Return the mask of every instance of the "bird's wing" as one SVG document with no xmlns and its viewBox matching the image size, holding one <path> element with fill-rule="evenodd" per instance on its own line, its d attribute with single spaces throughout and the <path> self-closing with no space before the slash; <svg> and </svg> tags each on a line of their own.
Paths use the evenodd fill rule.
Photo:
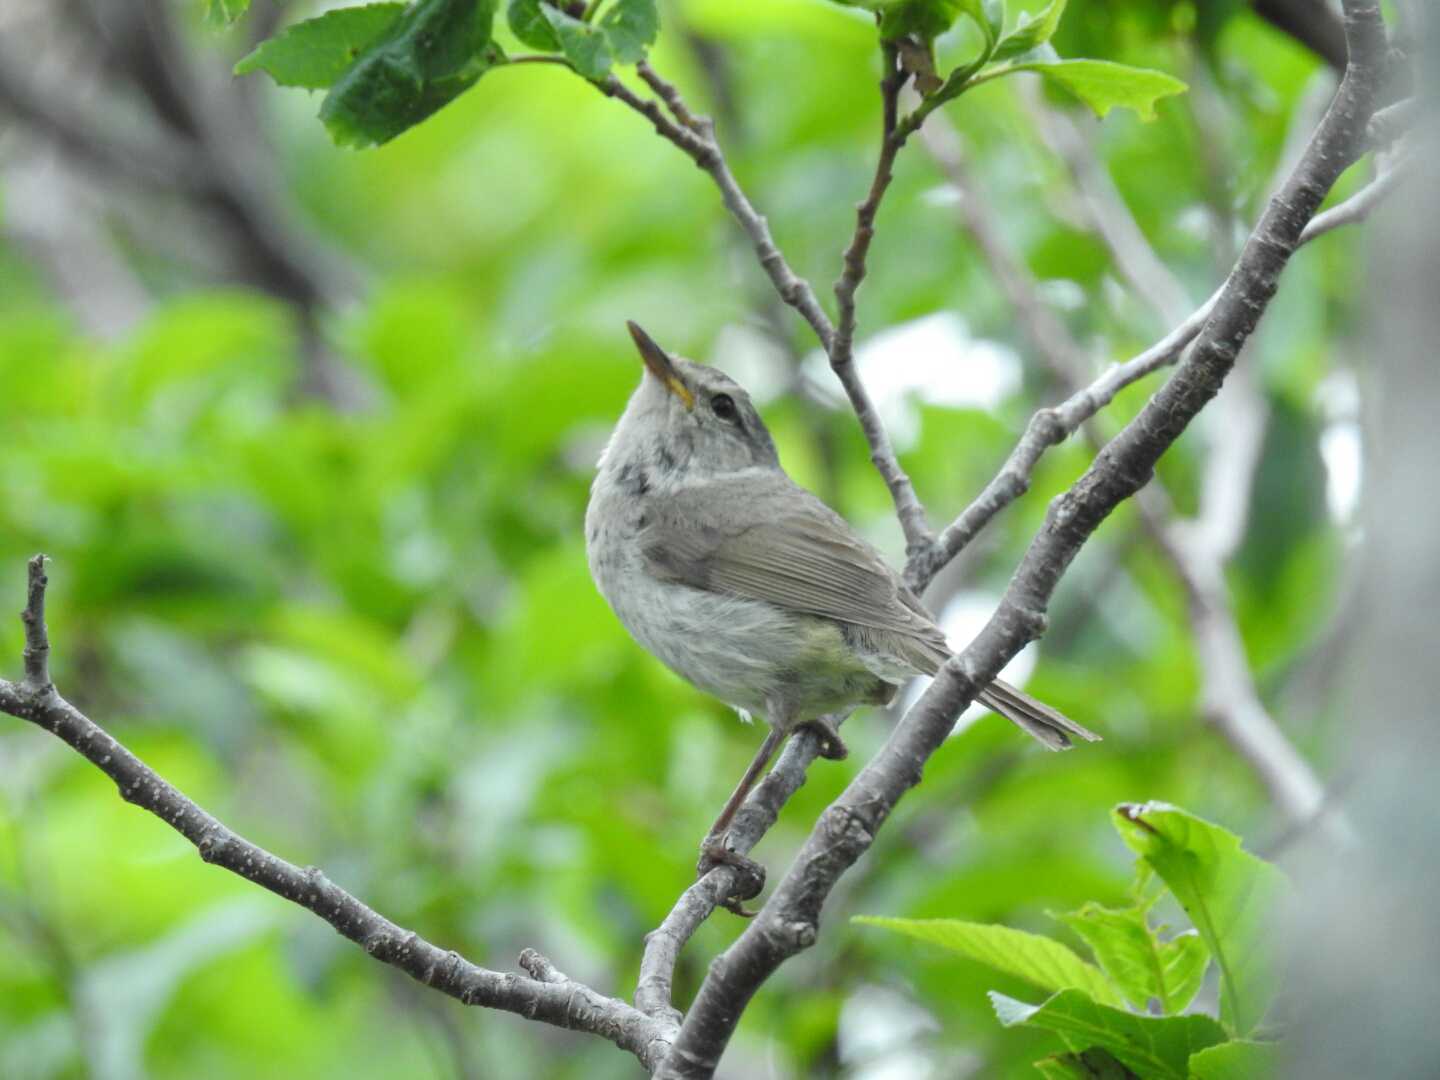
<svg viewBox="0 0 1440 1080">
<path fill-rule="evenodd" d="M 873 548 L 823 502 L 778 473 L 756 471 L 695 486 L 661 502 L 640 538 L 647 567 L 655 577 L 703 589 L 767 602 L 785 609 L 903 635 L 930 658 L 929 669 L 948 655 L 944 636 L 914 595 Z"/>
</svg>

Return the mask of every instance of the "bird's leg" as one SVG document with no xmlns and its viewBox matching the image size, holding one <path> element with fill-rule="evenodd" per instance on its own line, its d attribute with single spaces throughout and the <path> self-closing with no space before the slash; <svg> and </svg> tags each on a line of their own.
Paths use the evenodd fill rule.
<svg viewBox="0 0 1440 1080">
<path fill-rule="evenodd" d="M 725 838 L 734 817 L 784 739 L 787 732 L 772 725 L 761 746 L 702 843 L 697 874 L 702 877 L 718 864 L 735 867 L 741 879 L 733 893 L 722 902 L 722 906 L 743 917 L 752 917 L 755 913 L 743 908 L 742 902 L 758 895 L 763 888 L 766 874 L 763 865 L 725 846 Z"/>
</svg>

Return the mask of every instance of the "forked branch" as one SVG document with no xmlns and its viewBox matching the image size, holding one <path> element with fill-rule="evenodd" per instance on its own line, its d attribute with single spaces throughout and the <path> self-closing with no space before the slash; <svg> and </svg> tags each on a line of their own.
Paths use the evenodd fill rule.
<svg viewBox="0 0 1440 1080">
<path fill-rule="evenodd" d="M 1365 126 L 1374 110 L 1386 41 L 1377 0 L 1344 0 L 1351 62 L 1339 91 L 1298 164 L 1255 228 L 1187 359 L 1131 423 L 1102 450 L 1086 473 L 1051 505 L 1044 527 L 1031 543 L 997 611 L 976 639 L 943 667 L 937 679 L 895 729 L 887 743 L 822 816 L 765 906 L 736 942 L 715 960 L 658 1075 L 673 1080 L 711 1077 L 751 997 L 784 961 L 815 942 L 822 907 L 841 875 L 865 852 L 900 798 L 920 780 L 924 763 L 946 739 L 959 713 L 1021 648 L 1044 631 L 1049 601 L 1070 563 L 1112 510 L 1148 482 L 1157 461 L 1219 389 L 1276 290 L 1280 274 L 1329 188 L 1364 148 Z"/>
</svg>

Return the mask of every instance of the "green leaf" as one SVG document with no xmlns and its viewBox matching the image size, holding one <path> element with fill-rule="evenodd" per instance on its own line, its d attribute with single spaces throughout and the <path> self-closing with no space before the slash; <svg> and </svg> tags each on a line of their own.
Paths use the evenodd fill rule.
<svg viewBox="0 0 1440 1080">
<path fill-rule="evenodd" d="M 1209 959 L 1209 953 L 1202 938 L 1192 931 L 1177 936 L 1169 941 L 1161 941 L 1148 922 L 1145 904 L 1125 909 L 1111 909 L 1089 902 L 1077 911 L 1055 916 L 1076 932 L 1092 950 L 1102 970 L 1137 1009 L 1146 1010 L 1152 1000 L 1158 1000 L 1165 1015 L 1179 1013 L 1188 1005 L 1200 988 Z"/>
<path fill-rule="evenodd" d="M 899 0 L 895 3 L 876 5 L 874 9 L 880 12 L 880 39 L 888 41 L 910 34 L 928 42 L 950 28 L 968 4 L 978 4 L 979 0 Z"/>
<path fill-rule="evenodd" d="M 607 74 L 612 62 L 612 56 L 604 32 L 598 28 L 566 14 L 548 5 L 544 5 L 541 9 L 543 15 L 555 33 L 563 53 L 577 72 L 588 79 L 599 80 Z"/>
<path fill-rule="evenodd" d="M 204 18 L 206 23 L 212 26 L 224 27 L 230 25 L 242 17 L 248 11 L 250 0 L 206 0 Z"/>
<path fill-rule="evenodd" d="M 997 62 L 1019 56 L 1049 41 L 1057 29 L 1068 0 L 1052 0 L 1047 7 L 1033 17 L 1022 12 L 1016 27 L 1012 32 L 1001 39 L 994 51 L 992 59 Z"/>
<path fill-rule="evenodd" d="M 1051 1056 L 1034 1063 L 1038 1072 L 1049 1080 L 1141 1080 L 1135 1073 L 1128 1069 L 1112 1055 L 1103 1049 L 1092 1048 L 1080 1053 L 1070 1053 Z"/>
<path fill-rule="evenodd" d="M 319 112 L 336 143 L 358 147 L 384 143 L 433 114 L 473 84 L 489 69 L 504 62 L 504 56 L 490 38 L 496 0 L 417 0 L 379 38 L 363 51 L 357 61 L 334 83 Z"/>
<path fill-rule="evenodd" d="M 1209 1016 L 1154 1017 L 1137 1015 L 1095 1002 L 1080 990 L 1064 990 L 1039 1005 L 1030 1005 L 992 991 L 989 995 L 1000 1023 L 1006 1027 L 1022 1026 L 1056 1032 L 1073 1053 L 1099 1046 L 1146 1080 L 1187 1080 L 1190 1055 L 1225 1040 L 1225 1031 Z"/>
<path fill-rule="evenodd" d="M 969 16 L 985 36 L 987 44 L 986 58 L 992 53 L 1003 29 L 1004 17 L 1004 0 L 960 0 L 960 11 Z"/>
<path fill-rule="evenodd" d="M 654 43 L 659 29 L 659 17 L 655 0 L 617 0 L 602 16 L 599 23 L 616 61 L 627 64 L 643 59 L 649 46 Z"/>
<path fill-rule="evenodd" d="M 1187 913 L 1216 960 L 1221 976 L 1221 1019 L 1235 1034 L 1249 1034 L 1264 1016 L 1277 987 L 1276 957 L 1279 948 L 1273 924 L 1274 908 L 1287 887 L 1278 869 L 1244 851 L 1237 836 L 1178 808 L 1161 803 L 1118 806 L 1113 820 L 1124 841 L 1160 875 Z"/>
<path fill-rule="evenodd" d="M 561 48 L 560 40 L 544 14 L 542 0 L 510 0 L 506 16 L 510 30 L 525 45 L 546 52 L 559 52 Z"/>
<path fill-rule="evenodd" d="M 1155 118 L 1155 102 L 1161 98 L 1181 93 L 1189 89 L 1185 83 L 1163 72 L 1124 65 L 1108 61 L 1079 59 L 1075 60 L 1039 60 L 1023 61 L 995 71 L 996 75 L 1014 71 L 1034 71 L 1067 90 L 1103 117 L 1114 107 L 1130 108 L 1146 121 Z"/>
<path fill-rule="evenodd" d="M 1190 1057 L 1189 1070 L 1191 1080 L 1255 1080 L 1280 1075 L 1281 1053 L 1279 1044 L 1248 1041 L 1231 1041 L 1198 1052 Z"/>
<path fill-rule="evenodd" d="M 263 42 L 234 66 L 234 74 L 241 75 L 264 70 L 278 85 L 311 89 L 328 89 L 358 59 L 361 53 L 385 33 L 404 10 L 404 3 L 379 3 L 362 6 L 337 9 L 315 18 L 294 25 L 275 37 Z"/>
<path fill-rule="evenodd" d="M 1099 969 L 1081 958 L 1065 945 L 1050 938 L 998 925 L 981 924 L 949 919 L 912 919 L 860 916 L 853 918 L 855 923 L 893 930 L 919 940 L 938 945 L 1004 973 L 1020 978 L 1045 991 L 1072 989 L 1084 990 L 1089 997 L 1117 1005 L 1121 1004 L 1121 998 Z"/>
</svg>

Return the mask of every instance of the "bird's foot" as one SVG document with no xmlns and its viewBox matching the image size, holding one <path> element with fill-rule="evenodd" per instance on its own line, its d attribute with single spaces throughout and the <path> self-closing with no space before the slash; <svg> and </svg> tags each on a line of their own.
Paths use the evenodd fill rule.
<svg viewBox="0 0 1440 1080">
<path fill-rule="evenodd" d="M 712 870 L 720 866 L 728 866 L 735 870 L 736 883 L 730 894 L 720 902 L 720 906 L 743 918 L 753 918 L 758 912 L 746 909 L 742 902 L 758 896 L 763 889 L 767 873 L 763 865 L 724 846 L 723 837 L 711 836 L 702 844 L 700 858 L 697 864 L 697 877 L 703 877 Z"/>
<path fill-rule="evenodd" d="M 848 748 L 840 736 L 834 722 L 826 716 L 798 724 L 799 728 L 809 729 L 819 740 L 819 755 L 829 760 L 844 760 L 849 754 Z"/>
</svg>

